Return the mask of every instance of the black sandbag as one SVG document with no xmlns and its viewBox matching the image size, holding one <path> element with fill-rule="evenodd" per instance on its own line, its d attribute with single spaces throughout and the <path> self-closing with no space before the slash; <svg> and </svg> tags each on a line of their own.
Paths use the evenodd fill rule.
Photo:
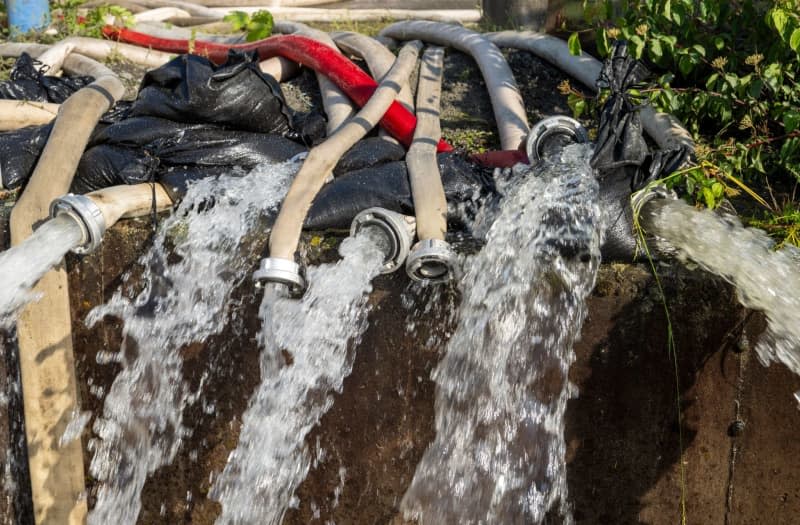
<svg viewBox="0 0 800 525">
<path fill-rule="evenodd" d="M 65 77 L 46 76 L 46 67 L 32 59 L 27 53 L 22 53 L 18 58 L 11 72 L 8 80 L 0 83 L 0 99 L 17 100 L 25 100 L 56 103 L 62 103 L 73 93 L 91 83 L 95 79 L 87 76 Z"/>
<path fill-rule="evenodd" d="M 414 210 L 407 168 L 405 162 L 389 162 L 378 167 L 361 169 L 341 176 L 323 188 L 314 201 L 304 224 L 305 228 L 318 230 L 349 228 L 351 222 L 357 213 L 367 208 L 376 206 L 413 216 Z M 438 162 L 447 201 L 461 203 L 476 202 L 482 197 L 495 192 L 491 172 L 470 163 L 458 154 L 452 153 L 438 154 Z"/>
<path fill-rule="evenodd" d="M 24 185 L 30 177 L 52 129 L 52 123 L 41 126 L 33 126 L 7 132 L 0 133 L 0 177 L 3 189 L 15 189 Z"/>
<path fill-rule="evenodd" d="M 333 171 L 334 176 L 339 176 L 347 173 L 365 168 L 378 166 L 387 162 L 397 161 L 401 160 L 405 157 L 406 151 L 399 143 L 379 137 L 369 137 L 359 141 L 344 154 L 339 161 Z"/>
<path fill-rule="evenodd" d="M 294 113 L 286 104 L 279 85 L 271 76 L 263 74 L 258 68 L 257 55 L 231 51 L 227 62 L 218 67 L 206 58 L 195 55 L 181 55 L 162 66 L 146 73 L 132 111 L 132 116 L 153 116 L 186 123 L 210 123 L 247 131 L 282 134 L 289 132 L 293 129 Z"/>
</svg>

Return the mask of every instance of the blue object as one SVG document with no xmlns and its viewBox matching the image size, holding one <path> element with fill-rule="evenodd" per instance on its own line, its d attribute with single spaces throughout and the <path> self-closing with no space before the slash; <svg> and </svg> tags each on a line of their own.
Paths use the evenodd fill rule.
<svg viewBox="0 0 800 525">
<path fill-rule="evenodd" d="M 5 0 L 5 4 L 8 16 L 10 33 L 13 35 L 25 33 L 32 30 L 44 29 L 50 22 L 50 14 L 48 0 Z"/>
</svg>

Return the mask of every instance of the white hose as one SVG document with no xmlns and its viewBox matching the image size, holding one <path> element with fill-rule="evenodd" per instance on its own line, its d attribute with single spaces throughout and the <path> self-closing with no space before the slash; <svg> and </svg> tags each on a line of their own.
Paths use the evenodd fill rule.
<svg viewBox="0 0 800 525">
<path fill-rule="evenodd" d="M 160 21 L 146 21 L 137 23 L 130 29 L 158 38 L 189 40 L 194 40 L 230 44 L 242 43 L 246 40 L 243 34 L 223 34 L 202 32 L 195 28 L 174 26 Z"/>
<path fill-rule="evenodd" d="M 423 55 L 417 91 L 417 122 L 412 143 L 406 155 L 406 159 L 416 218 L 417 234 L 420 241 L 434 239 L 444 241 L 447 228 L 447 204 L 437 160 L 437 145 L 441 136 L 440 117 L 440 104 L 444 51 L 442 47 L 429 47 Z"/>
<path fill-rule="evenodd" d="M 0 131 L 9 131 L 18 129 L 29 126 L 35 126 L 47 124 L 53 120 L 56 116 L 59 108 L 59 104 L 32 101 L 12 100 L 0 100 Z M 0 180 L 0 189 L 2 189 L 2 183 Z"/>
<path fill-rule="evenodd" d="M 210 7 L 243 9 L 270 10 L 275 8 L 271 6 L 264 6 L 264 0 L 193 0 L 199 5 Z M 334 3 L 340 0 L 278 0 L 277 5 L 286 7 L 299 8 Z"/>
<path fill-rule="evenodd" d="M 296 176 L 284 200 L 270 236 L 270 257 L 293 261 L 306 215 L 313 201 L 342 155 L 375 126 L 395 100 L 401 86 L 406 82 L 416 64 L 416 60 L 422 45 L 419 41 L 408 43 L 399 53 L 397 60 L 369 100 L 355 116 L 349 120 L 333 135 L 317 146 L 311 149 L 302 167 Z"/>
<path fill-rule="evenodd" d="M 372 75 L 378 82 L 387 74 L 394 62 L 396 57 L 388 48 L 373 38 L 355 32 L 334 32 L 329 34 L 338 47 L 345 53 L 361 58 L 365 61 Z M 407 84 L 402 87 L 397 100 L 406 107 L 410 112 L 414 113 L 414 101 L 410 88 Z"/>
<path fill-rule="evenodd" d="M 49 75 L 55 76 L 59 74 L 62 68 L 65 59 L 75 48 L 75 43 L 69 40 L 68 38 L 57 43 L 48 49 L 37 58 L 46 68 L 46 73 Z"/>
<path fill-rule="evenodd" d="M 75 44 L 70 57 L 83 55 L 95 60 L 104 60 L 111 56 L 118 55 L 134 63 L 150 68 L 159 67 L 172 59 L 175 55 L 132 45 L 105 40 L 83 37 L 69 37 L 59 42 L 59 45 Z M 0 48 L 0 55 L 8 57 L 12 56 L 16 57 L 25 51 L 36 58 L 52 46 L 41 44 L 17 43 L 1 43 Z"/>
<path fill-rule="evenodd" d="M 187 18 L 191 16 L 190 13 L 180 8 L 171 6 L 170 7 L 164 6 L 166 7 L 159 7 L 138 13 L 133 15 L 133 19 L 135 23 L 148 22 L 160 22 L 174 17 Z"/>
<path fill-rule="evenodd" d="M 327 116 L 327 135 L 329 136 L 336 132 L 344 123 L 348 119 L 355 113 L 353 105 L 349 98 L 331 81 L 321 72 L 315 72 L 322 97 L 324 110 Z M 294 34 L 315 40 L 339 52 L 333 40 L 324 32 L 296 22 L 275 22 L 273 29 L 274 33 L 287 34 Z"/>
<path fill-rule="evenodd" d="M 490 33 L 485 36 L 498 46 L 525 50 L 543 59 L 563 71 L 594 91 L 598 90 L 595 84 L 601 72 L 603 63 L 583 51 L 580 56 L 575 56 L 570 53 L 566 42 L 558 38 L 531 31 L 504 31 L 496 33 Z M 640 112 L 643 128 L 661 149 L 669 150 L 685 146 L 694 150 L 694 142 L 690 134 L 675 117 L 664 113 L 658 113 L 648 104 Z"/>
<path fill-rule="evenodd" d="M 440 45 L 452 47 L 458 50 L 471 55 L 480 69 L 488 91 L 496 120 L 502 149 L 517 150 L 525 139 L 529 131 L 529 127 L 522 98 L 512 72 L 499 48 L 482 35 L 459 26 L 427 21 L 398 22 L 381 30 L 380 35 L 398 40 L 418 39 Z"/>
<path fill-rule="evenodd" d="M 151 213 L 154 207 L 156 212 L 166 211 L 173 206 L 173 202 L 164 188 L 160 183 L 143 183 L 132 185 L 120 185 L 101 189 L 86 194 L 98 207 L 102 213 L 106 229 L 114 225 L 119 219 L 145 216 Z"/>
</svg>

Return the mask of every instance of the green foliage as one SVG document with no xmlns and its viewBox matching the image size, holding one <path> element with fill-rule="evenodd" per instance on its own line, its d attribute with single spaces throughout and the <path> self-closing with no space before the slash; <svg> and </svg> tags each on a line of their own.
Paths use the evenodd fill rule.
<svg viewBox="0 0 800 525">
<path fill-rule="evenodd" d="M 102 28 L 111 21 L 113 24 L 129 26 L 133 20 L 131 12 L 120 6 L 106 4 L 87 10 L 84 16 L 80 16 L 79 9 L 85 0 L 63 0 L 50 4 L 53 11 L 54 24 L 61 33 L 69 35 L 87 36 L 97 38 L 102 37 Z"/>
<path fill-rule="evenodd" d="M 713 208 L 726 193 L 725 182 L 730 176 L 759 188 L 773 186 L 789 187 L 800 182 L 800 27 L 800 0 L 778 0 L 770 2 L 754 0 L 624 0 L 617 16 L 611 1 L 584 0 L 585 21 L 595 29 L 597 54 L 606 56 L 615 39 L 626 39 L 633 54 L 649 63 L 657 74 L 656 87 L 644 93 L 656 108 L 674 115 L 687 125 L 698 143 L 698 156 L 706 167 L 685 173 L 680 183 L 697 202 Z M 576 102 L 572 109 L 578 113 L 582 107 Z M 771 206 L 773 213 L 779 213 L 777 206 Z"/>
<path fill-rule="evenodd" d="M 250 15 L 241 11 L 234 11 L 230 13 L 223 18 L 224 21 L 230 23 L 235 31 L 246 31 L 246 40 L 249 42 L 260 40 L 269 37 L 272 33 L 274 22 L 272 14 L 268 11 L 264 10 L 260 10 Z"/>
</svg>

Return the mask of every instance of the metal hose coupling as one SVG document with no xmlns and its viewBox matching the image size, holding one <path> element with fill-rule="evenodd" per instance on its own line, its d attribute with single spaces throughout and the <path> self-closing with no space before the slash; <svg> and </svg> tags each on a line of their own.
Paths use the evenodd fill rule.
<svg viewBox="0 0 800 525">
<path fill-rule="evenodd" d="M 585 143 L 589 142 L 588 132 L 582 124 L 573 118 L 565 116 L 551 116 L 541 120 L 534 125 L 528 135 L 526 142 L 526 152 L 531 163 L 541 159 L 545 156 L 548 144 L 559 141 L 567 141 L 573 143 Z"/>
<path fill-rule="evenodd" d="M 273 257 L 263 258 L 259 269 L 253 273 L 253 279 L 263 283 L 268 282 L 281 284 L 287 286 L 291 297 L 298 298 L 304 294 L 307 288 L 307 282 L 304 269 L 301 265 L 293 261 L 281 258 Z"/>
<path fill-rule="evenodd" d="M 385 255 L 384 263 L 381 270 L 383 274 L 391 273 L 402 267 L 408 257 L 415 234 L 415 218 L 378 207 L 374 207 L 363 210 L 355 216 L 351 224 L 350 235 L 354 237 L 360 232 L 371 228 L 380 234 L 386 240 L 382 245 Z"/>
<path fill-rule="evenodd" d="M 50 205 L 50 217 L 54 218 L 61 215 L 66 215 L 73 219 L 80 228 L 82 235 L 81 243 L 70 251 L 78 254 L 85 254 L 93 252 L 100 246 L 104 234 L 107 228 L 106 221 L 100 208 L 91 198 L 85 195 L 67 194 L 53 201 Z"/>
<path fill-rule="evenodd" d="M 442 283 L 450 281 L 455 277 L 457 269 L 457 255 L 446 241 L 435 239 L 419 240 L 413 247 L 406 261 L 406 272 L 413 280 L 437 283 Z"/>
</svg>

